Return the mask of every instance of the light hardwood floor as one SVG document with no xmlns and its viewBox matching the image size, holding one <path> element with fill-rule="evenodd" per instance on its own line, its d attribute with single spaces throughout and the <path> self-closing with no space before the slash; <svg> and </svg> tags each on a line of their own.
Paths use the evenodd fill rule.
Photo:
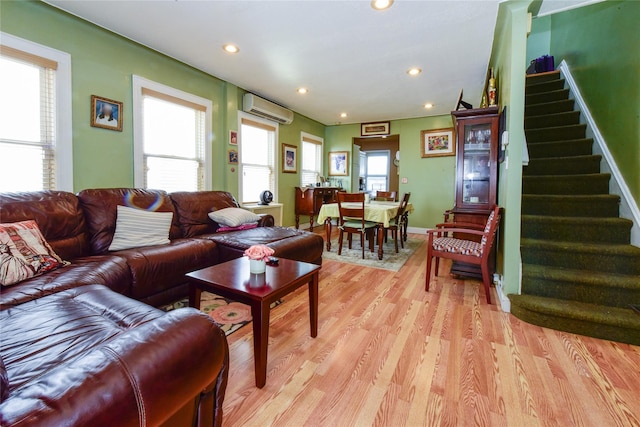
<svg viewBox="0 0 640 427">
<path fill-rule="evenodd" d="M 261 390 L 254 386 L 251 326 L 246 326 L 229 337 L 231 367 L 224 407 L 224 426 L 539 426 L 640 426 L 640 347 L 574 335 L 527 324 L 487 303 L 478 281 L 455 280 L 448 275 L 449 264 L 443 260 L 440 273 L 428 294 L 424 290 L 426 244 L 423 244 L 398 273 L 329 261 L 324 261 L 320 276 L 319 331 L 317 339 L 309 337 L 308 299 L 305 287 L 285 298 L 285 303 L 271 311 L 267 385 Z"/>
</svg>

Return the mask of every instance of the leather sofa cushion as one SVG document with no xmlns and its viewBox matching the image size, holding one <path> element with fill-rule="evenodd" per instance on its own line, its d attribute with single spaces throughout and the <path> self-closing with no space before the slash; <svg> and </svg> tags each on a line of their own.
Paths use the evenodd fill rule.
<svg viewBox="0 0 640 427">
<path fill-rule="evenodd" d="M 169 238 L 174 239 L 182 237 L 173 203 L 166 192 L 158 190 L 135 189 L 129 188 L 117 188 L 115 189 L 94 189 L 84 190 L 79 193 L 80 204 L 85 214 L 85 218 L 91 239 L 90 241 L 91 249 L 94 254 L 103 254 L 107 252 L 115 233 L 117 210 L 118 205 L 154 210 L 160 212 L 174 212 Z"/>
<path fill-rule="evenodd" d="M 0 344 L 0 354 L 4 360 L 11 380 L 9 397 L 0 404 L 0 425 L 65 425 L 69 426 L 92 425 L 160 425 L 187 405 L 193 406 L 193 397 L 217 385 L 222 395 L 226 386 L 228 349 L 224 335 L 207 316 L 194 309 L 186 308 L 166 313 L 113 292 L 98 284 L 61 292 L 5 310 L 0 311 L 0 321 L 3 326 L 3 338 Z"/>
<path fill-rule="evenodd" d="M 144 247 L 113 252 L 113 254 L 125 259 L 131 272 L 131 297 L 138 299 L 146 299 L 154 294 L 158 294 L 168 289 L 185 282 L 184 274 L 212 265 L 218 260 L 218 247 L 214 242 L 201 239 L 174 239 L 167 245 Z M 153 300 L 154 305 L 174 302 L 172 301 L 159 301 Z"/>
<path fill-rule="evenodd" d="M 239 204 L 231 193 L 223 191 L 201 191 L 199 192 L 179 192 L 171 193 L 170 196 L 178 213 L 179 224 L 184 237 L 192 237 L 204 234 L 215 233 L 219 225 L 211 220 L 207 215 L 212 211 L 232 207 L 239 207 Z"/>
<path fill-rule="evenodd" d="M 281 227 L 260 227 L 247 230 L 199 236 L 213 241 L 220 245 L 220 253 L 221 261 L 226 261 L 240 257 L 245 249 L 253 245 L 265 244 L 275 250 L 274 256 L 312 263 L 321 264 L 324 241 L 322 237 L 316 234 L 296 229 Z"/>
<path fill-rule="evenodd" d="M 0 404 L 9 396 L 9 388 L 10 388 L 7 371 L 1 356 L 0 357 Z"/>
<path fill-rule="evenodd" d="M 38 192 L 12 193 L 0 193 L 0 223 L 10 223 L 28 220 L 35 220 L 46 240 L 60 257 L 67 260 L 89 255 L 89 238 L 82 209 L 80 207 L 78 198 L 74 194 L 61 191 L 42 191 Z"/>
<path fill-rule="evenodd" d="M 126 262 L 122 257 L 107 255 L 74 259 L 71 264 L 56 270 L 2 289 L 0 296 L 0 309 L 16 305 L 64 290 L 90 284 L 103 284 L 115 291 L 126 295 L 130 294 L 131 273 Z"/>
</svg>

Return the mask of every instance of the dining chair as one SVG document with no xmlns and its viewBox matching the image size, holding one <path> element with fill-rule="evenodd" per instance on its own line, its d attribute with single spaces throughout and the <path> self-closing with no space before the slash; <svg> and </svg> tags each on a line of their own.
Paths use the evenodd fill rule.
<svg viewBox="0 0 640 427">
<path fill-rule="evenodd" d="M 393 201 L 393 202 L 397 201 L 397 192 L 395 191 L 377 191 L 376 194 L 375 200 L 378 201 Z"/>
<path fill-rule="evenodd" d="M 440 257 L 481 266 L 482 279 L 486 295 L 487 303 L 491 304 L 490 289 L 491 280 L 489 266 L 489 257 L 495 241 L 495 237 L 500 218 L 500 206 L 495 206 L 488 218 L 483 230 L 472 228 L 474 224 L 448 223 L 437 224 L 435 229 L 428 230 L 427 262 L 426 271 L 426 291 L 429 291 L 432 260 L 435 256 L 435 273 L 434 277 L 438 277 L 439 261 Z M 480 242 L 455 238 L 452 233 L 461 233 L 481 236 Z"/>
<path fill-rule="evenodd" d="M 390 226 L 385 228 L 385 242 L 386 238 L 387 230 L 390 230 L 395 243 L 395 252 L 398 253 L 398 239 L 400 240 L 401 246 L 404 250 L 403 227 L 406 227 L 406 217 L 405 215 L 408 203 L 411 193 L 409 192 L 404 194 L 400 203 L 398 209 L 396 216 L 390 221 Z"/>
<path fill-rule="evenodd" d="M 365 235 L 369 240 L 370 251 L 374 252 L 374 233 L 379 223 L 365 221 L 365 197 L 364 193 L 348 193 L 338 192 L 339 221 L 338 225 L 339 233 L 339 242 L 338 255 L 341 255 L 342 250 L 344 233 L 348 233 L 348 248 L 352 249 L 352 234 L 359 234 L 361 239 L 362 257 L 364 259 L 365 246 L 364 243 Z"/>
</svg>

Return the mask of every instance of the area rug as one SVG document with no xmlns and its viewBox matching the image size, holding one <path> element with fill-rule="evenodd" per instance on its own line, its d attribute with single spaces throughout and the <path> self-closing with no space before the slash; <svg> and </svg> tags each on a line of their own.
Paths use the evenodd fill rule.
<svg viewBox="0 0 640 427">
<path fill-rule="evenodd" d="M 352 250 L 348 249 L 345 234 L 345 239 L 341 256 L 337 254 L 338 248 L 338 236 L 331 240 L 331 252 L 324 251 L 323 258 L 336 261 L 369 267 L 394 271 L 399 271 L 409 258 L 424 242 L 424 240 L 414 239 L 409 238 L 404 244 L 404 250 L 399 244 L 399 252 L 395 254 L 395 245 L 393 239 L 389 238 L 387 242 L 383 245 L 384 253 L 383 260 L 378 260 L 377 245 L 374 248 L 374 253 L 371 253 L 368 248 L 368 244 L 365 240 L 365 259 L 363 260 L 359 237 L 354 235 L 353 239 Z"/>
<path fill-rule="evenodd" d="M 245 325 L 252 321 L 251 308 L 247 305 L 207 292 L 202 292 L 201 299 L 200 310 L 209 315 L 213 320 L 225 333 L 228 336 L 235 332 Z M 160 307 L 163 311 L 168 311 L 189 306 L 187 297 L 172 304 Z M 271 308 L 281 304 L 282 299 L 273 304 Z"/>
</svg>

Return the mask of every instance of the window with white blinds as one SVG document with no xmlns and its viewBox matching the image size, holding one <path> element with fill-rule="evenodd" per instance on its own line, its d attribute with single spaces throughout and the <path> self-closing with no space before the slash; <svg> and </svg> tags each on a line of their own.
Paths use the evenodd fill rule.
<svg viewBox="0 0 640 427">
<path fill-rule="evenodd" d="M 0 52 L 0 192 L 49 190 L 57 188 L 56 177 L 56 76 L 57 62 L 2 45 Z"/>
<path fill-rule="evenodd" d="M 323 156 L 323 139 L 319 137 L 302 132 L 301 137 L 302 156 L 301 179 L 301 186 L 304 187 L 311 184 L 312 185 L 319 181 L 317 176 L 322 175 L 323 166 L 322 162 Z"/>
<path fill-rule="evenodd" d="M 261 193 L 267 189 L 274 194 L 274 201 L 277 201 L 277 181 L 275 149 L 277 137 L 277 125 L 266 121 L 241 116 L 240 123 L 240 137 L 239 146 L 240 154 L 239 163 L 240 192 L 241 204 L 258 202 Z"/>
<path fill-rule="evenodd" d="M 181 191 L 197 191 L 209 188 L 207 176 L 210 169 L 206 147 L 208 131 L 207 109 L 211 102 L 207 100 L 198 101 L 196 97 L 134 76 L 134 90 L 135 118 L 134 133 L 136 152 L 136 185 L 145 188 L 164 190 L 168 192 Z"/>
</svg>

